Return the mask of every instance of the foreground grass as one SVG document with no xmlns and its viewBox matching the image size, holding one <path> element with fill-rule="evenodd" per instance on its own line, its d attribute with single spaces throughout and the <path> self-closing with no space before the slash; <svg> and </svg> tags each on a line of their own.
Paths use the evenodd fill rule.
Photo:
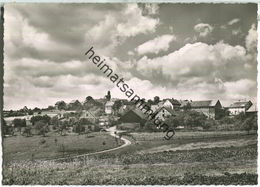
<svg viewBox="0 0 260 187">
<path fill-rule="evenodd" d="M 31 137 L 17 136 L 12 137 L 4 138 L 3 143 L 4 162 L 6 163 L 14 161 L 30 160 L 45 159 L 50 159 L 68 156 L 74 156 L 80 154 L 90 153 L 109 149 L 114 148 L 121 145 L 124 142 L 120 141 L 116 144 L 115 138 L 111 136 L 104 132 L 98 132 L 96 133 L 91 133 L 84 135 L 80 135 L 74 134 L 72 135 L 62 136 L 55 134 L 50 134 L 46 137 L 36 136 Z"/>
<path fill-rule="evenodd" d="M 132 185 L 136 184 L 143 185 L 156 184 L 161 185 L 174 184 L 178 185 L 185 184 L 207 184 L 244 185 L 257 184 L 257 176 L 256 172 L 257 162 L 257 144 L 239 147 L 226 147 L 199 149 L 188 151 L 167 151 L 158 153 L 132 154 L 120 154 L 122 155 L 108 154 L 91 156 L 69 162 L 54 162 L 50 161 L 40 162 L 24 162 L 8 164 L 4 166 L 3 175 L 3 184 L 21 184 L 19 185 L 28 184 L 50 184 L 54 185 L 57 184 L 61 185 L 72 184 L 76 185 L 113 184 L 121 185 L 125 184 Z"/>
</svg>

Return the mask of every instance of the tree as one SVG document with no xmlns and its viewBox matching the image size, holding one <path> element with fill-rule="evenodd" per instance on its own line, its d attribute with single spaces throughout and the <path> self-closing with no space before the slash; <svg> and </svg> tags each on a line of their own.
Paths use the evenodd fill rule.
<svg viewBox="0 0 260 187">
<path fill-rule="evenodd" d="M 182 116 L 181 115 L 177 115 L 175 116 L 171 116 L 165 120 L 165 123 L 169 125 L 170 127 L 175 128 L 182 125 L 183 124 L 182 120 Z"/>
<path fill-rule="evenodd" d="M 35 112 L 36 113 L 41 111 L 41 109 L 37 107 L 36 106 L 33 110 L 33 112 Z"/>
<path fill-rule="evenodd" d="M 48 115 L 40 116 L 39 114 L 38 116 L 34 116 L 30 118 L 32 119 L 30 120 L 33 126 L 36 122 L 40 121 L 43 121 L 44 123 L 49 124 L 51 119 Z"/>
<path fill-rule="evenodd" d="M 114 106 L 113 104 L 112 108 L 114 111 L 118 111 L 122 105 L 123 105 L 121 100 L 117 100 L 114 102 Z"/>
<path fill-rule="evenodd" d="M 55 107 L 50 105 L 50 106 L 47 107 L 47 110 L 51 110 L 55 109 Z"/>
<path fill-rule="evenodd" d="M 246 118 L 246 116 L 244 112 L 243 112 L 239 113 L 239 114 L 235 116 L 235 120 L 238 120 L 240 122 L 244 121 Z"/>
<path fill-rule="evenodd" d="M 61 136 L 67 135 L 66 134 L 66 128 L 67 128 L 65 124 L 64 125 L 63 123 L 59 125 L 59 131 Z"/>
<path fill-rule="evenodd" d="M 65 102 L 63 101 L 59 101 L 57 102 L 56 102 L 55 106 L 56 106 L 58 110 L 65 110 L 67 106 Z"/>
<path fill-rule="evenodd" d="M 202 128 L 205 130 L 207 130 L 214 126 L 216 126 L 216 121 L 212 119 L 208 119 L 203 123 L 202 124 Z"/>
<path fill-rule="evenodd" d="M 39 134 L 40 134 L 45 137 L 47 132 L 49 132 L 49 129 L 47 124 L 42 120 L 41 121 L 37 121 L 35 124 L 35 128 L 38 130 Z"/>
<path fill-rule="evenodd" d="M 258 129 L 257 124 L 257 117 L 255 116 L 250 117 L 246 118 L 242 124 L 242 127 L 241 125 L 242 130 L 246 130 L 248 133 L 249 135 L 250 130 L 256 130 Z"/>
<path fill-rule="evenodd" d="M 69 110 L 81 110 L 82 108 L 82 104 L 77 100 L 74 102 L 69 104 L 68 107 Z"/>
<path fill-rule="evenodd" d="M 160 100 L 159 96 L 155 96 L 154 99 L 154 104 L 158 104 L 160 101 Z"/>
<path fill-rule="evenodd" d="M 50 121 L 50 125 L 52 125 L 56 127 L 59 125 L 59 121 L 57 116 L 55 116 L 51 118 Z"/>
<path fill-rule="evenodd" d="M 144 125 L 144 129 L 150 131 L 157 131 L 158 130 L 156 124 L 151 120 L 150 120 L 146 121 L 146 123 Z"/>
<path fill-rule="evenodd" d="M 31 131 L 31 127 L 30 126 L 26 126 L 28 127 L 25 127 L 23 134 L 24 135 L 25 133 L 26 137 L 28 137 L 32 135 Z"/>
<path fill-rule="evenodd" d="M 147 102 L 147 105 L 150 106 L 154 103 L 153 102 L 150 98 Z"/>
<path fill-rule="evenodd" d="M 86 101 L 89 101 L 94 99 L 90 96 L 87 96 L 86 99 Z"/>
<path fill-rule="evenodd" d="M 30 108 L 28 111 L 28 115 L 33 115 L 33 112 Z"/>
<path fill-rule="evenodd" d="M 14 127 L 19 129 L 20 133 L 21 132 L 21 128 L 24 127 L 26 127 L 26 120 L 25 119 L 15 118 L 13 121 Z"/>
<path fill-rule="evenodd" d="M 185 113 L 184 120 L 183 118 L 184 124 L 185 126 L 190 128 L 193 129 L 195 127 L 199 126 L 203 127 L 205 122 L 207 118 L 207 116 L 202 113 L 195 111 L 186 111 Z"/>
<path fill-rule="evenodd" d="M 191 108 L 191 104 L 189 102 L 183 106 L 183 110 L 186 111 L 190 110 Z"/>
<path fill-rule="evenodd" d="M 79 135 L 85 132 L 85 128 L 83 124 L 79 122 L 78 122 L 76 123 L 75 124 L 73 130 L 75 132 L 79 134 L 77 135 Z"/>
</svg>

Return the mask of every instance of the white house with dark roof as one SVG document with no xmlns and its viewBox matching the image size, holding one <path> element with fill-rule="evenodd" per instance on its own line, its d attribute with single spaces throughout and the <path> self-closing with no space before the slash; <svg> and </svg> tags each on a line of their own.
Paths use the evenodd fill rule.
<svg viewBox="0 0 260 187">
<path fill-rule="evenodd" d="M 227 108 L 230 113 L 229 114 L 230 116 L 234 116 L 239 114 L 243 112 L 245 113 L 249 108 L 253 105 L 251 101 L 250 100 L 248 101 L 239 101 L 232 104 L 228 107 Z"/>
</svg>

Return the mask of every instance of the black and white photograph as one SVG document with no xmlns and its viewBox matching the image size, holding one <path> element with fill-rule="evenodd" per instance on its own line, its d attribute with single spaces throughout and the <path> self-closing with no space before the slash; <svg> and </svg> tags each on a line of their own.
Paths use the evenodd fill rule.
<svg viewBox="0 0 260 187">
<path fill-rule="evenodd" d="M 1 12 L 2 54 L 2 104 L 1 121 L 2 151 L 2 185 L 254 185 L 258 185 L 257 161 L 258 157 L 257 136 L 258 125 L 257 90 L 257 9 L 257 3 L 109 3 L 8 3 L 2 4 Z"/>
</svg>

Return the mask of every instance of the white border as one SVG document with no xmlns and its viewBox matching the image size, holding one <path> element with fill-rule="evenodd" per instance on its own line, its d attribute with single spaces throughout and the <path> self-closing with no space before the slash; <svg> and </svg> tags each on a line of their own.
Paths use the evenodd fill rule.
<svg viewBox="0 0 260 187">
<path fill-rule="evenodd" d="M 258 35 L 259 37 L 260 35 L 260 0 L 225 0 L 197 0 L 199 1 L 193 0 L 0 0 L 0 5 L 7 3 L 198 3 L 227 3 L 233 4 L 241 3 L 239 4 L 253 3 L 257 3 L 258 5 L 257 20 L 257 29 Z M 211 187 L 220 186 L 227 186 L 225 185 L 170 185 L 168 186 L 172 186 L 189 187 L 187 186 L 196 187 L 204 187 L 213 186 Z M 257 163 L 258 185 L 260 184 L 259 173 L 259 163 L 260 165 L 259 156 L 259 147 L 260 138 L 258 134 L 258 156 Z M 258 101 L 260 101 L 259 88 L 258 84 L 260 81 L 260 77 L 258 73 L 257 74 L 257 102 L 258 110 L 259 112 L 259 103 Z M 2 139 L 0 139 L 0 145 L 1 143 L 0 152 L 1 167 L 0 170 L 1 174 L 0 175 L 0 180 L 2 184 Z M 233 187 L 241 186 L 245 187 L 248 186 L 254 186 L 252 185 L 227 185 Z M 122 186 L 124 185 L 101 185 L 103 186 L 110 187 L 115 187 Z M 164 185 L 145 185 L 148 187 L 159 187 Z M 260 41 L 258 36 L 258 50 L 259 52 L 260 50 Z M 60 187 L 64 185 L 44 185 L 50 187 L 55 186 Z M 260 62 L 260 56 L 258 52 L 257 57 L 257 61 Z M 258 62 L 257 66 L 257 70 L 259 70 L 260 66 Z M 258 112 L 258 126 L 259 128 L 259 114 Z M 140 185 L 133 185 L 137 187 L 143 187 Z M 34 185 L 33 186 L 37 186 L 42 187 L 42 185 Z M 78 185 L 68 185 L 71 186 L 76 186 L 81 187 Z M 11 185 L 14 186 L 20 186 L 18 185 Z M 2 185 L 5 186 L 10 186 L 8 185 Z M 32 185 L 26 185 L 28 186 L 32 186 Z M 130 185 L 126 185 L 124 186 L 129 186 Z M 90 186 L 92 185 L 87 185 Z"/>
</svg>

